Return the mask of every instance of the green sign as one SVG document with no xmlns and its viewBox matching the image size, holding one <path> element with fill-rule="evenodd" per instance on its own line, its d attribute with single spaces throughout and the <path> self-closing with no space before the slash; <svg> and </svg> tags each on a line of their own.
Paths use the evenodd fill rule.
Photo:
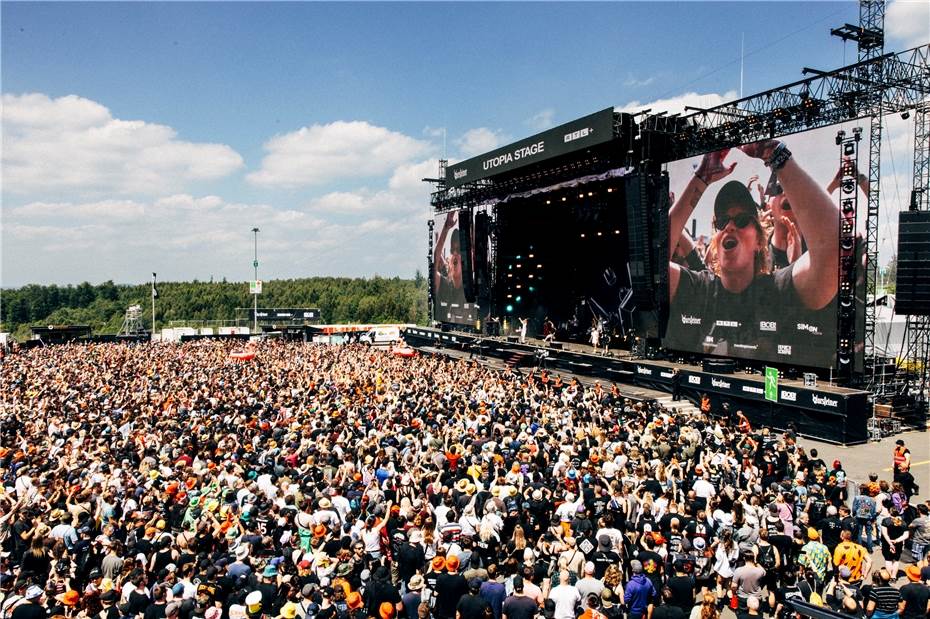
<svg viewBox="0 0 930 619">
<path fill-rule="evenodd" d="M 767 367 L 765 369 L 765 385 L 764 389 L 765 393 L 764 395 L 765 399 L 774 402 L 778 402 L 778 372 L 777 368 Z"/>
</svg>

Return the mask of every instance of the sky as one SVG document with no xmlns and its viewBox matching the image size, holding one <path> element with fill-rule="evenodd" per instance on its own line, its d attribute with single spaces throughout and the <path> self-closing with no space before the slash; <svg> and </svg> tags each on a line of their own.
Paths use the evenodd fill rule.
<svg viewBox="0 0 930 619">
<path fill-rule="evenodd" d="M 95 282 L 142 283 L 156 271 L 160 281 L 251 280 L 256 226 L 261 280 L 329 275 L 403 277 L 426 271 L 430 186 L 420 179 L 437 176 L 439 157 L 457 161 L 610 106 L 623 110 L 681 111 L 685 105 L 710 106 L 802 79 L 802 66 L 827 70 L 854 63 L 856 47 L 829 35 L 830 28 L 859 21 L 856 2 L 352 3 L 267 2 L 47 3 L 5 1 L 0 4 L 2 104 L 1 285 Z M 914 116 L 909 122 L 889 117 L 882 155 L 883 261 L 891 258 L 896 240 L 896 212 L 910 196 Z M 886 11 L 886 52 L 903 50 L 930 41 L 930 2 L 893 0 Z"/>
</svg>

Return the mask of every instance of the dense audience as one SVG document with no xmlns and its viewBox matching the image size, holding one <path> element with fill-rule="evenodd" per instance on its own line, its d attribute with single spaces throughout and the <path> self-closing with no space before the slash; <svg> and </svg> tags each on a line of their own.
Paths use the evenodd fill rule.
<svg viewBox="0 0 930 619">
<path fill-rule="evenodd" d="M 716 619 L 732 612 L 740 619 L 791 616 L 800 601 L 852 617 L 919 619 L 930 611 L 930 514 L 896 449 L 894 479 L 849 480 L 839 460 L 828 464 L 800 446 L 794 434 L 752 428 L 744 417 L 674 411 L 624 398 L 616 385 L 580 382 L 547 373 L 499 371 L 465 360 L 420 356 L 407 359 L 360 345 L 332 346 L 268 342 L 257 345 L 254 360 L 234 360 L 232 343 L 192 342 L 177 345 L 76 345 L 32 349 L 2 359 L 0 424 L 0 543 L 0 618 L 189 619 L 535 619 Z"/>
</svg>

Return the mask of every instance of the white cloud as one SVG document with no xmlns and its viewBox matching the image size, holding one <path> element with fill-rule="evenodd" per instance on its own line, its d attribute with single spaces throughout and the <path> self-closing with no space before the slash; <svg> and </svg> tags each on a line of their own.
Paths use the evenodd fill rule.
<svg viewBox="0 0 930 619">
<path fill-rule="evenodd" d="M 242 167 L 243 161 L 239 154 L 227 145 L 182 141 L 171 127 L 138 120 L 115 119 L 106 107 L 94 101 L 72 95 L 54 99 L 39 93 L 21 95 L 3 95 L 2 123 L 4 132 L 2 165 L 5 191 L 24 195 L 55 192 L 71 192 L 81 196 L 143 194 L 181 189 L 192 182 L 222 178 Z"/>
<path fill-rule="evenodd" d="M 884 28 L 887 37 L 901 43 L 903 48 L 909 48 L 924 44 L 930 41 L 930 4 L 925 0 L 895 0 L 886 6 Z"/>
<path fill-rule="evenodd" d="M 258 248 L 261 276 L 266 280 L 320 275 L 369 276 L 375 273 L 411 277 L 417 269 L 425 270 L 428 198 L 415 202 L 403 194 L 385 190 L 380 192 L 335 195 L 319 199 L 354 203 L 360 211 L 335 214 L 318 209 L 279 209 L 270 205 L 229 202 L 213 196 L 172 195 L 136 205 L 143 212 L 137 217 L 120 219 L 101 213 L 95 218 L 73 218 L 74 213 L 93 213 L 98 207 L 94 203 L 62 204 L 58 209 L 32 204 L 4 213 L 3 285 L 17 286 L 32 282 L 76 283 L 82 281 L 145 282 L 153 270 L 165 281 L 217 278 L 242 281 L 252 277 L 253 236 L 250 228 L 259 226 Z"/>
<path fill-rule="evenodd" d="M 673 97 L 646 102 L 633 101 L 620 105 L 615 108 L 617 112 L 637 112 L 650 108 L 654 114 L 665 110 L 668 114 L 685 113 L 684 107 L 690 106 L 708 109 L 736 99 L 738 94 L 734 91 L 729 91 L 722 94 L 714 93 L 702 93 L 691 92 Z"/>
<path fill-rule="evenodd" d="M 509 142 L 511 138 L 500 130 L 494 130 L 484 127 L 479 127 L 467 131 L 459 138 L 454 142 L 458 147 L 463 158 L 471 157 L 492 150 Z"/>
<path fill-rule="evenodd" d="M 423 130 L 423 134 L 429 137 L 436 138 L 443 137 L 446 133 L 446 127 L 436 127 L 426 126 Z"/>
<path fill-rule="evenodd" d="M 271 138 L 264 146 L 267 153 L 259 170 L 246 176 L 251 183 L 263 186 L 297 187 L 321 184 L 332 180 L 350 178 L 367 178 L 388 173 L 396 166 L 429 152 L 429 143 L 362 121 L 337 121 L 326 125 L 317 124 Z"/>
<path fill-rule="evenodd" d="M 624 86 L 633 88 L 644 87 L 652 84 L 656 80 L 655 76 L 651 76 L 647 78 L 638 78 L 632 73 L 628 73 L 627 78 L 623 83 Z"/>
<path fill-rule="evenodd" d="M 17 218 L 55 219 L 72 217 L 81 219 L 110 218 L 127 219 L 143 216 L 144 208 L 142 204 L 129 200 L 106 200 L 97 202 L 78 204 L 67 202 L 33 202 L 17 208 L 11 209 L 10 216 Z"/>
<path fill-rule="evenodd" d="M 535 131 L 542 131 L 550 128 L 554 126 L 555 109 L 547 108 L 537 113 L 525 121 L 525 124 Z"/>
<path fill-rule="evenodd" d="M 436 176 L 438 169 L 438 161 L 433 159 L 415 163 L 404 164 L 397 167 L 389 180 L 386 189 L 379 190 L 359 189 L 351 191 L 330 192 L 308 202 L 304 210 L 314 213 L 364 214 L 374 217 L 397 216 L 419 212 L 426 218 L 429 211 L 430 192 L 434 189 L 431 185 L 422 181 L 423 178 Z"/>
<path fill-rule="evenodd" d="M 424 195 L 428 196 L 432 188 L 430 184 L 423 182 L 423 178 L 436 178 L 439 172 L 438 160 L 430 159 L 425 161 L 404 164 L 396 168 L 389 181 L 388 186 L 391 190 L 401 192 L 407 195 Z"/>
</svg>

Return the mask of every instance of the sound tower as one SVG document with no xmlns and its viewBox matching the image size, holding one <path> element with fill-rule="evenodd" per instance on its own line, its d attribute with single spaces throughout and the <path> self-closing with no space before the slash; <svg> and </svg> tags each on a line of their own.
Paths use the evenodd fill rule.
<svg viewBox="0 0 930 619">
<path fill-rule="evenodd" d="M 472 256 L 472 210 L 464 209 L 459 212 L 459 234 L 460 250 L 462 269 L 462 277 L 464 296 L 467 303 L 475 303 L 475 285 Z"/>
<path fill-rule="evenodd" d="M 628 232 L 629 264 L 633 296 L 632 300 L 637 310 L 660 311 L 659 324 L 664 324 L 661 314 L 667 313 L 668 211 L 668 179 L 666 175 L 639 174 L 627 179 L 626 196 Z"/>
<path fill-rule="evenodd" d="M 628 246 L 630 275 L 633 292 L 632 302 L 638 310 L 654 310 L 654 300 L 652 280 L 652 253 L 650 249 L 649 216 L 648 212 L 646 178 L 641 173 L 626 179 L 626 205 Z"/>
<path fill-rule="evenodd" d="M 896 287 L 895 313 L 901 315 L 930 316 L 930 211 L 908 211 L 899 213 L 898 252 Z"/>
<path fill-rule="evenodd" d="M 475 295 L 477 304 L 482 308 L 488 308 L 490 299 L 489 263 L 488 248 L 490 233 L 490 217 L 486 212 L 482 211 L 475 214 L 474 227 L 474 262 L 473 266 L 474 276 Z"/>
</svg>

